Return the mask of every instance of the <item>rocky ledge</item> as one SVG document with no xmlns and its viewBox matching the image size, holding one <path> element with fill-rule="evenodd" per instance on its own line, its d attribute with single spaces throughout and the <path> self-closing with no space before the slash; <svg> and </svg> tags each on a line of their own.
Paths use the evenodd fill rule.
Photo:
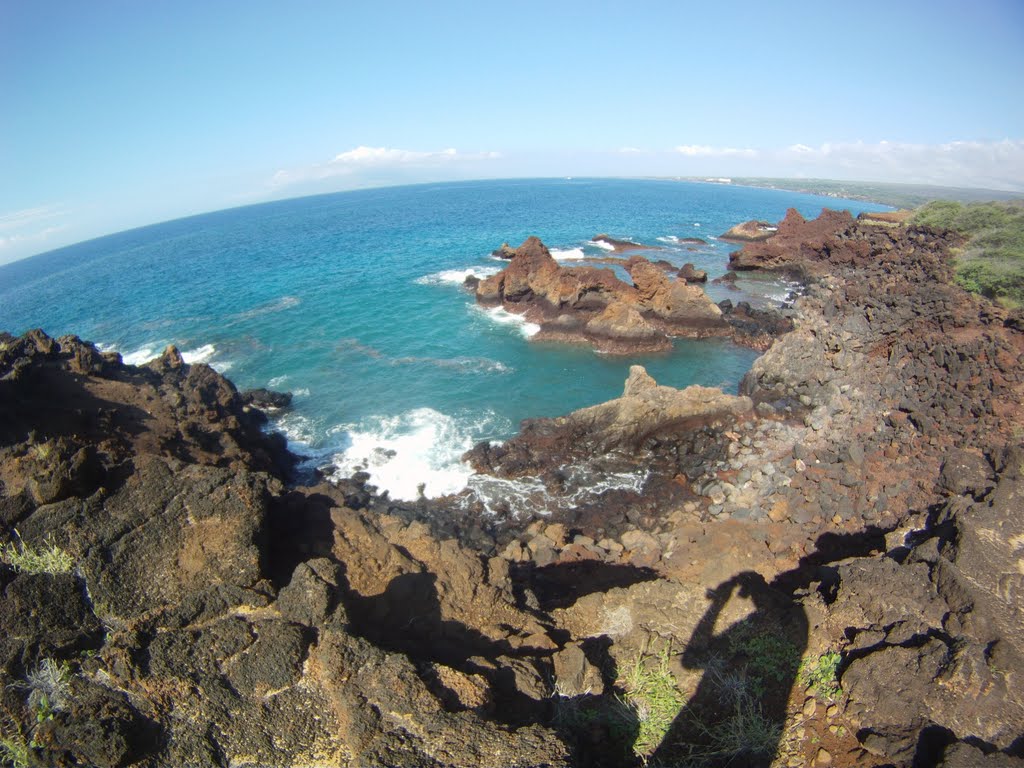
<svg viewBox="0 0 1024 768">
<path fill-rule="evenodd" d="M 555 485 L 568 466 L 590 460 L 597 472 L 642 466 L 648 479 L 634 495 L 606 494 L 584 511 L 558 511 L 498 527 L 444 501 L 404 508 L 377 497 L 361 481 L 295 486 L 283 442 L 262 432 L 259 407 L 288 407 L 270 392 L 245 396 L 206 365 L 185 365 L 173 348 L 149 366 L 132 367 L 71 336 L 53 340 L 40 332 L 0 339 L 0 521 L 6 535 L 0 565 L 0 762 L 38 766 L 537 766 L 675 764 L 777 766 L 999 766 L 1019 764 L 1024 707 L 1019 678 L 1024 666 L 1021 497 L 1024 492 L 1024 337 L 1021 319 L 952 285 L 947 235 L 828 214 L 814 223 L 795 220 L 738 261 L 803 274 L 807 294 L 794 307 L 794 328 L 773 343 L 744 380 L 740 397 L 700 388 L 675 391 L 632 369 L 622 398 L 560 419 L 531 422 L 506 446 L 474 449 L 474 462 L 508 481 L 538 476 Z"/>
<path fill-rule="evenodd" d="M 636 255 L 622 263 L 632 279 L 632 285 L 620 280 L 611 269 L 590 267 L 561 267 L 539 239 L 531 236 L 517 249 L 506 269 L 474 284 L 477 301 L 484 306 L 501 306 L 541 326 L 534 339 L 589 343 L 602 352 L 623 353 L 662 351 L 671 348 L 671 337 L 702 337 L 729 334 L 729 325 L 723 320 L 721 310 L 706 296 L 701 288 L 688 284 L 685 279 L 670 279 L 661 269 L 642 257 Z"/>
</svg>

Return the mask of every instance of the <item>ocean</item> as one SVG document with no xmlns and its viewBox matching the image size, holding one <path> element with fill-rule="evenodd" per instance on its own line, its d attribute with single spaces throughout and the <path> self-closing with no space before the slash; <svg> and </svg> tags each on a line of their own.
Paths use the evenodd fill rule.
<svg viewBox="0 0 1024 768">
<path fill-rule="evenodd" d="M 52 336 L 73 333 L 140 365 L 174 343 L 189 362 L 205 362 L 232 379 L 239 388 L 265 387 L 294 393 L 293 407 L 273 415 L 272 424 L 308 462 L 341 477 L 365 469 L 379 489 L 397 499 L 416 500 L 422 483 L 427 497 L 453 493 L 469 484 L 483 497 L 509 493 L 509 489 L 475 477 L 459 457 L 477 441 L 507 439 L 525 418 L 558 415 L 620 395 L 630 364 L 642 364 L 660 383 L 681 387 L 695 383 L 734 391 L 757 353 L 722 340 L 677 341 L 671 353 L 627 357 L 600 355 L 582 347 L 529 341 L 534 328 L 504 310 L 481 310 L 461 285 L 467 274 L 490 275 L 503 267 L 490 253 L 504 242 L 515 245 L 537 234 L 564 264 L 606 253 L 592 238 L 600 233 L 662 248 L 651 257 L 693 263 L 714 278 L 724 273 L 729 252 L 737 247 L 716 239 L 731 226 L 747 219 L 779 220 L 790 206 L 813 218 L 824 207 L 885 211 L 883 206 L 774 190 L 663 180 L 551 179 L 445 183 L 362 190 L 281 201 L 205 214 L 115 234 L 0 267 L 0 328 L 17 334 L 39 326 Z M 739 292 L 708 284 L 711 297 L 778 305 L 791 287 L 775 279 L 752 277 L 741 280 Z M 621 485 L 633 487 L 643 478 L 622 477 Z"/>
</svg>

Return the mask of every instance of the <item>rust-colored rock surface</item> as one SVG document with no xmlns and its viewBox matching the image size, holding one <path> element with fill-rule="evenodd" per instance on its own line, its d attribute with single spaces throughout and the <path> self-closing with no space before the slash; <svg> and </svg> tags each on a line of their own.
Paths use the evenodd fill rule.
<svg viewBox="0 0 1024 768">
<path fill-rule="evenodd" d="M 633 279 L 632 285 L 619 279 L 611 269 L 590 267 L 562 267 L 538 238 L 530 237 L 518 248 L 506 269 L 478 283 L 475 288 L 478 302 L 486 306 L 502 306 L 541 326 L 535 339 L 587 343 L 607 353 L 630 353 L 669 350 L 672 336 L 700 337 L 729 334 L 729 327 L 722 318 L 720 309 L 697 287 L 667 276 L 662 269 L 635 255 L 623 264 Z"/>
</svg>

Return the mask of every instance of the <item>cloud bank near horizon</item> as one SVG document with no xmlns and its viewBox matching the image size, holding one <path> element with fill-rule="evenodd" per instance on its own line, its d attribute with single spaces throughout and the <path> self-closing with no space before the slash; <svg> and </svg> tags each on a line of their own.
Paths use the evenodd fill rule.
<svg viewBox="0 0 1024 768">
<path fill-rule="evenodd" d="M 43 248 L 51 236 L 65 229 L 67 225 L 59 221 L 67 214 L 61 206 L 46 205 L 0 214 L 0 263 L 7 261 L 7 253 L 11 251 L 20 251 Z"/>
<path fill-rule="evenodd" d="M 813 178 L 873 182 L 926 184 L 942 187 L 970 187 L 1024 194 L 1024 139 L 1005 139 L 997 141 L 954 141 L 932 144 L 887 141 L 826 142 L 814 146 L 798 142 L 775 148 L 687 143 L 655 150 L 634 145 L 603 151 L 552 151 L 537 153 L 502 151 L 463 152 L 451 147 L 431 151 L 363 145 L 341 151 L 324 161 L 278 171 L 270 178 L 254 179 L 248 191 L 210 203 L 208 211 L 263 200 L 374 186 L 467 179 L 565 176 L 656 176 Z M 51 204 L 0 213 L 0 264 L 115 231 L 199 212 L 195 210 L 142 211 L 128 205 L 121 211 L 99 204 L 88 218 L 74 215 L 67 205 Z M 77 207 L 93 205 L 94 201 L 79 201 Z"/>
<path fill-rule="evenodd" d="M 776 149 L 721 147 L 694 144 L 677 146 L 673 152 L 689 159 L 700 160 L 701 173 L 715 173 L 721 175 L 838 178 L 836 179 L 926 184 L 939 186 L 984 188 L 1015 192 L 1024 190 L 1024 140 L 1005 139 L 1000 141 L 952 141 L 940 144 L 922 144 L 884 141 L 874 142 L 826 142 L 815 147 L 799 143 Z"/>
<path fill-rule="evenodd" d="M 746 146 L 718 146 L 698 143 L 680 144 L 670 149 L 644 149 L 631 145 L 605 152 L 545 152 L 542 158 L 526 152 L 461 152 L 453 148 L 433 151 L 364 146 L 342 151 L 326 162 L 277 171 L 266 186 L 271 195 L 296 187 L 327 186 L 340 189 L 364 185 L 455 179 L 574 175 L 583 176 L 725 176 L 819 178 L 981 188 L 1024 193 L 1024 140 L 1005 139 L 1000 141 L 954 141 L 938 144 L 883 141 L 827 142 L 815 146 L 799 143 L 773 148 Z"/>
<path fill-rule="evenodd" d="M 394 170 L 396 174 L 409 170 L 464 166 L 502 157 L 498 152 L 461 153 L 453 147 L 437 151 L 419 151 L 387 147 L 361 146 L 339 153 L 328 161 L 290 169 L 282 169 L 276 172 L 270 182 L 271 188 L 279 188 L 306 182 L 320 181 L 337 177 L 355 176 L 370 171 Z"/>
</svg>

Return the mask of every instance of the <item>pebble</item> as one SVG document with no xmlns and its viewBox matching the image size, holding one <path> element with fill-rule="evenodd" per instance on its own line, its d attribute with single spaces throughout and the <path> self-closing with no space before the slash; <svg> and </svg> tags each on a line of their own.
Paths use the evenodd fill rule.
<svg viewBox="0 0 1024 768">
<path fill-rule="evenodd" d="M 838 705 L 830 705 L 826 711 L 826 716 L 830 718 L 834 717 L 838 714 L 839 710 Z"/>
<path fill-rule="evenodd" d="M 817 706 L 816 698 L 812 697 L 808 697 L 805 701 L 803 708 L 803 714 L 807 717 L 811 717 L 815 714 Z"/>
<path fill-rule="evenodd" d="M 825 748 L 819 748 L 818 752 L 815 759 L 815 764 L 819 766 L 827 766 L 832 764 L 832 755 Z"/>
</svg>

